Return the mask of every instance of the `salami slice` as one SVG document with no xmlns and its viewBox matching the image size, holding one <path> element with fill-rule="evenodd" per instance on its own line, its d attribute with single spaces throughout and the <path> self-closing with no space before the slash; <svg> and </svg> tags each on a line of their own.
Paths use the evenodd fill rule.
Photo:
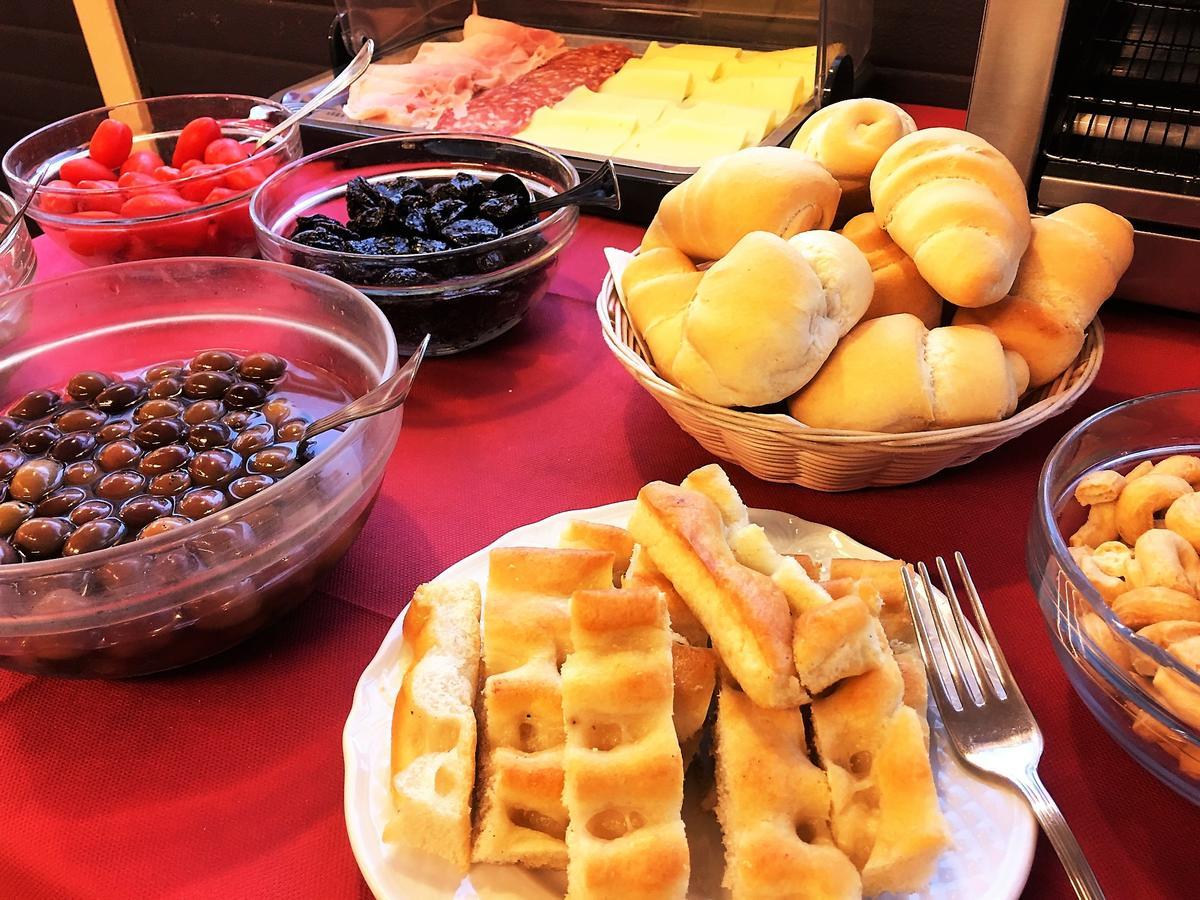
<svg viewBox="0 0 1200 900">
<path fill-rule="evenodd" d="M 441 131 L 480 132 L 508 136 L 526 127 L 537 108 L 554 105 L 576 87 L 583 86 L 595 91 L 628 60 L 635 55 L 627 48 L 617 43 L 602 43 L 566 51 L 554 57 L 541 67 L 518 78 L 509 84 L 496 87 L 476 95 L 468 104 L 463 117 L 456 117 L 448 110 L 437 124 Z"/>
</svg>

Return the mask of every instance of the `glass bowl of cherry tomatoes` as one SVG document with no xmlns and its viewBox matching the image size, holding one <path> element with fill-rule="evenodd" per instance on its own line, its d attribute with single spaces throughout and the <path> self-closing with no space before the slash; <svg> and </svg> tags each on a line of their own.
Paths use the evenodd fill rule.
<svg viewBox="0 0 1200 900">
<path fill-rule="evenodd" d="M 256 252 L 255 234 L 247 209 L 253 189 L 278 167 L 301 156 L 300 130 L 294 126 L 258 148 L 255 141 L 290 115 L 284 106 L 260 97 L 225 94 L 198 94 L 160 97 L 96 109 L 61 120 L 31 133 L 10 148 L 3 158 L 2 169 L 18 203 L 25 201 L 44 166 L 51 170 L 29 209 L 29 215 L 51 239 L 87 266 L 135 260 L 179 256 L 253 256 Z"/>
</svg>

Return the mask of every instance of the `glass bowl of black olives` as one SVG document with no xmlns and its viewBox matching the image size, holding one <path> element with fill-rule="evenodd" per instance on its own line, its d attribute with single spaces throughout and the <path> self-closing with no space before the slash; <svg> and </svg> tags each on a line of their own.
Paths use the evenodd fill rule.
<svg viewBox="0 0 1200 900">
<path fill-rule="evenodd" d="M 341 558 L 367 518 L 400 429 L 402 408 L 305 440 L 306 425 L 376 386 L 396 369 L 396 343 L 378 308 L 354 289 L 324 275 L 271 262 L 240 259 L 178 258 L 95 268 L 0 295 L 0 315 L 12 303 L 27 311 L 27 326 L 0 357 L 0 667 L 33 673 L 91 677 L 123 677 L 174 668 L 218 653 L 283 615 L 310 594 L 317 580 Z"/>
<path fill-rule="evenodd" d="M 416 134 L 359 141 L 312 154 L 278 170 L 265 181 L 252 199 L 251 213 L 263 257 L 325 273 L 358 288 L 379 306 L 393 329 L 402 353 L 412 349 L 429 333 L 431 355 L 448 355 L 483 344 L 514 327 L 547 292 L 559 250 L 571 239 L 578 221 L 578 208 L 568 207 L 538 215 L 530 212 L 530 203 L 578 185 L 578 173 L 563 157 L 544 148 L 518 140 L 486 135 Z"/>
</svg>

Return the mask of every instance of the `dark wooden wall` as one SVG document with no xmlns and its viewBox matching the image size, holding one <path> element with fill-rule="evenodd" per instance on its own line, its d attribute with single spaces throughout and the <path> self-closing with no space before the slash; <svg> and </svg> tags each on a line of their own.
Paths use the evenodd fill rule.
<svg viewBox="0 0 1200 900">
<path fill-rule="evenodd" d="M 204 91 L 228 91 L 270 95 L 327 67 L 327 30 L 334 13 L 333 0 L 119 0 L 119 7 L 145 96 Z M 0 0 L 0 153 L 26 132 L 59 118 L 100 105 L 100 96 L 70 0 Z M 900 101 L 965 106 L 985 0 L 876 0 L 872 51 L 877 72 L 874 93 Z"/>
</svg>

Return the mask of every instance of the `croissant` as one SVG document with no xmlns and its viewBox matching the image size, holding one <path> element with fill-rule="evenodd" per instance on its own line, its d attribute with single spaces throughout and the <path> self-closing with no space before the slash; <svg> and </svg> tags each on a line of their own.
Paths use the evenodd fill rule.
<svg viewBox="0 0 1200 900">
<path fill-rule="evenodd" d="M 871 174 L 883 153 L 900 138 L 915 131 L 917 126 L 909 114 L 894 104 L 874 98 L 855 98 L 838 102 L 819 110 L 804 122 L 790 146 L 804 153 L 825 167 L 839 183 L 842 193 L 838 217 L 844 218 L 869 208 L 868 184 Z"/>
<path fill-rule="evenodd" d="M 884 152 L 871 176 L 870 193 L 878 223 L 915 263 L 918 271 L 936 292 L 959 307 L 982 307 L 999 301 L 1009 292 L 1032 231 L 1024 185 L 1012 164 L 997 150 L 977 135 L 947 127 L 921 130 L 903 137 Z"/>
<path fill-rule="evenodd" d="M 1020 353 L 1029 364 L 1031 385 L 1035 387 L 1052 381 L 1072 363 L 1083 345 L 1086 328 L 1129 266 L 1133 252 L 1133 228 L 1125 218 L 1093 204 L 1075 204 L 1033 221 L 1032 238 L 1020 264 L 1009 296 L 990 307 L 957 311 L 954 324 L 985 324 L 997 334 L 1005 348 Z"/>
<path fill-rule="evenodd" d="M 871 303 L 863 317 L 863 321 L 889 315 L 906 312 L 916 316 L 928 329 L 940 325 L 943 301 L 921 276 L 912 260 L 903 252 L 879 226 L 874 216 L 868 212 L 855 216 L 846 223 L 841 233 L 855 244 L 864 255 L 871 267 L 874 284 L 874 291 Z"/>
<path fill-rule="evenodd" d="M 832 222 L 841 192 L 836 181 L 820 164 L 801 153 L 783 147 L 753 147 L 710 160 L 665 196 L 641 244 L 641 251 L 670 246 L 695 260 L 715 260 L 724 257 L 741 238 L 754 231 L 764 231 L 785 238 L 813 229 L 827 229 Z"/>
</svg>

